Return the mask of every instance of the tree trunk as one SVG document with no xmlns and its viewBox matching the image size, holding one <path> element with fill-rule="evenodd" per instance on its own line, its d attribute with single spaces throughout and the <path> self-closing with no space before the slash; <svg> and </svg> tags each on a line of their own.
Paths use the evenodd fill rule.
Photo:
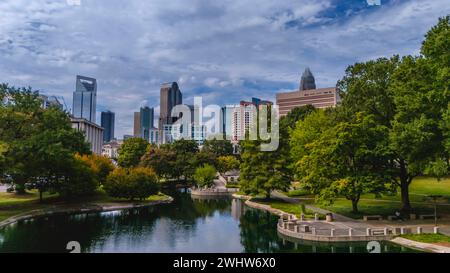
<svg viewBox="0 0 450 273">
<path fill-rule="evenodd" d="M 271 196 L 271 191 L 269 188 L 267 191 L 266 189 L 266 194 L 265 195 L 267 200 L 269 200 Z"/>
<path fill-rule="evenodd" d="M 351 199 L 352 203 L 352 212 L 354 213 L 358 213 L 358 200 L 353 199 L 352 201 Z"/>
<path fill-rule="evenodd" d="M 407 213 L 411 212 L 412 207 L 411 206 L 409 196 L 409 184 L 406 179 L 406 181 L 401 181 L 401 196 L 402 206 L 401 211 L 405 213 Z"/>
<path fill-rule="evenodd" d="M 402 204 L 401 211 L 406 214 L 410 213 L 412 209 L 410 202 L 409 195 L 409 186 L 412 179 L 408 175 L 405 162 L 402 159 L 400 162 L 400 174 L 399 174 L 401 193 L 401 198 Z"/>
</svg>

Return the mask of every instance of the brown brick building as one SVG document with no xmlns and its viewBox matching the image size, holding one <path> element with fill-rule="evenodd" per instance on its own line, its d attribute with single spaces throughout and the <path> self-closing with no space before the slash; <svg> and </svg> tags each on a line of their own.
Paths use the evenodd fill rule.
<svg viewBox="0 0 450 273">
<path fill-rule="evenodd" d="M 280 116 L 286 115 L 293 109 L 297 107 L 308 105 L 312 105 L 317 108 L 323 108 L 334 107 L 339 101 L 339 96 L 335 87 L 327 88 L 315 89 L 315 81 L 313 76 L 308 67 L 303 74 L 302 77 L 299 90 L 298 91 L 278 93 L 276 96 L 277 105 L 279 106 Z"/>
</svg>

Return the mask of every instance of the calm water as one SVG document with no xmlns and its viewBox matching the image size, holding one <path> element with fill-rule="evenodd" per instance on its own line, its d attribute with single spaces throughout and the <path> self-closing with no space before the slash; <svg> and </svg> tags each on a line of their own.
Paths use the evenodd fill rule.
<svg viewBox="0 0 450 273">
<path fill-rule="evenodd" d="M 19 222 L 0 231 L 0 252 L 66 252 L 66 244 L 70 241 L 79 241 L 82 247 L 82 252 L 231 252 L 262 252 L 266 253 L 277 252 L 366 252 L 366 243 L 328 245 L 305 242 L 292 242 L 282 239 L 277 233 L 276 228 L 277 218 L 265 212 L 258 211 L 247 207 L 239 200 L 224 199 L 204 200 L 196 200 L 191 198 L 189 194 L 177 192 L 170 194 L 176 198 L 173 204 L 123 211 L 64 216 L 49 217 Z M 412 251 L 389 243 L 382 243 L 382 251 L 393 252 L 409 252 Z"/>
</svg>

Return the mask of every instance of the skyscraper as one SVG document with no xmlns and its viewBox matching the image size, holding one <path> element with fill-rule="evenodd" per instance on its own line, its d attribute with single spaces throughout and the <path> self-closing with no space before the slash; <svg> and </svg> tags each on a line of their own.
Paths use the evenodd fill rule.
<svg viewBox="0 0 450 273">
<path fill-rule="evenodd" d="M 140 137 L 141 131 L 141 127 L 140 112 L 134 112 L 134 128 L 133 133 L 134 137 Z"/>
<path fill-rule="evenodd" d="M 115 120 L 115 113 L 110 111 L 106 111 L 101 113 L 101 127 L 103 127 L 104 128 L 103 139 L 104 142 L 110 142 L 113 138 L 114 140 Z"/>
<path fill-rule="evenodd" d="M 150 130 L 153 129 L 154 125 L 154 109 L 146 106 L 140 108 L 140 136 L 144 139 L 149 141 L 150 139 Z"/>
<path fill-rule="evenodd" d="M 299 90 L 289 92 L 285 92 L 276 94 L 276 100 L 279 107 L 279 112 L 280 116 L 284 116 L 288 114 L 292 109 L 303 106 L 307 105 L 311 105 L 317 108 L 323 108 L 334 107 L 339 103 L 340 99 L 339 95 L 335 87 L 323 88 L 316 89 L 315 79 L 308 67 L 303 74 L 301 78 Z"/>
<path fill-rule="evenodd" d="M 311 90 L 316 89 L 315 79 L 312 73 L 309 68 L 306 68 L 301 78 L 299 90 L 302 91 L 307 90 Z"/>
<path fill-rule="evenodd" d="M 77 75 L 76 82 L 76 89 L 73 95 L 73 116 L 76 118 L 83 118 L 91 122 L 96 123 L 96 104 L 97 88 L 97 84 L 96 79 Z"/>
<path fill-rule="evenodd" d="M 165 143 L 166 131 L 165 127 L 166 127 L 174 123 L 178 119 L 176 116 L 175 118 L 171 117 L 171 112 L 174 106 L 182 104 L 182 94 L 177 83 L 175 81 L 170 83 L 165 83 L 161 85 L 160 96 L 160 111 L 159 126 L 158 128 L 160 132 L 159 135 L 159 139 L 161 143 Z"/>
<path fill-rule="evenodd" d="M 163 127 L 165 125 L 173 124 L 177 119 L 171 117 L 171 112 L 174 106 L 182 104 L 182 95 L 178 85 L 176 82 L 162 84 L 160 92 L 160 110 L 159 127 L 160 131 Z"/>
</svg>

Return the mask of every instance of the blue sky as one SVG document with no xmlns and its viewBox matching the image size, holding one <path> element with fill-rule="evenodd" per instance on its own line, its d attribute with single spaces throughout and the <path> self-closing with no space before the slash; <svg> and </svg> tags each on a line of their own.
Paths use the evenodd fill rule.
<svg viewBox="0 0 450 273">
<path fill-rule="evenodd" d="M 0 81 L 17 86 L 31 86 L 46 94 L 64 96 L 67 104 L 71 107 L 76 74 L 98 78 L 98 110 L 110 110 L 116 112 L 116 137 L 132 133 L 133 113 L 145 104 L 154 107 L 159 114 L 159 86 L 161 82 L 178 81 L 186 103 L 192 103 L 194 95 L 202 95 L 205 104 L 213 103 L 221 105 L 235 103 L 253 96 L 274 100 L 276 92 L 297 89 L 301 72 L 308 66 L 315 75 L 318 87 L 334 86 L 349 64 L 383 56 L 418 54 L 423 35 L 440 17 L 450 13 L 449 0 L 381 0 L 381 6 L 369 6 L 365 0 L 224 0 L 220 1 L 198 0 L 81 0 L 81 6 L 68 5 L 67 0 L 0 0 Z"/>
</svg>

